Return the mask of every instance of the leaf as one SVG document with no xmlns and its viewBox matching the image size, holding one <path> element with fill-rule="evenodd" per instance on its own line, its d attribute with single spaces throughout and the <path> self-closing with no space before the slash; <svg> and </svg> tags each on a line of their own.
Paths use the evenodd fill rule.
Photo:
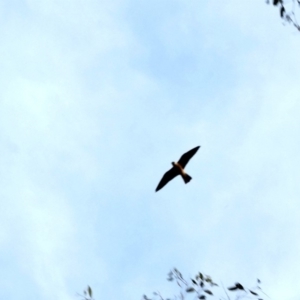
<svg viewBox="0 0 300 300">
<path fill-rule="evenodd" d="M 256 295 L 254 296 L 258 296 L 258 294 L 250 290 L 249 290 L 251 294 Z"/>
<path fill-rule="evenodd" d="M 169 281 L 173 281 L 173 279 L 174 278 L 170 277 L 166 279 Z"/>
<path fill-rule="evenodd" d="M 197 298 L 201 299 L 206 299 L 206 296 L 204 295 L 202 295 Z"/>
<path fill-rule="evenodd" d="M 213 295 L 213 293 L 209 290 L 204 290 L 204 292 L 208 294 Z"/>
<path fill-rule="evenodd" d="M 205 284 L 203 283 L 205 282 L 201 281 L 200 286 L 203 288 Z"/>
<path fill-rule="evenodd" d="M 244 290 L 244 288 L 240 283 L 236 283 L 236 285 L 237 289 Z"/>
<path fill-rule="evenodd" d="M 89 295 L 92 299 L 92 290 L 90 286 L 88 286 L 87 289 Z"/>
<path fill-rule="evenodd" d="M 258 278 L 257 281 L 260 285 L 261 281 L 260 278 L 259 280 Z"/>
<path fill-rule="evenodd" d="M 282 19 L 284 17 L 285 9 L 283 5 L 280 10 L 280 15 Z"/>
<path fill-rule="evenodd" d="M 273 0 L 273 5 L 276 6 L 278 4 L 280 0 Z"/>
<path fill-rule="evenodd" d="M 199 273 L 199 276 L 202 281 L 204 278 L 202 273 Z"/>
<path fill-rule="evenodd" d="M 194 292 L 196 290 L 192 287 L 190 287 L 186 289 L 186 292 Z"/>
<path fill-rule="evenodd" d="M 235 285 L 234 287 L 231 287 L 227 289 L 230 291 L 234 291 L 238 289 Z"/>
<path fill-rule="evenodd" d="M 197 285 L 197 282 L 193 279 L 191 279 L 192 282 Z"/>
</svg>

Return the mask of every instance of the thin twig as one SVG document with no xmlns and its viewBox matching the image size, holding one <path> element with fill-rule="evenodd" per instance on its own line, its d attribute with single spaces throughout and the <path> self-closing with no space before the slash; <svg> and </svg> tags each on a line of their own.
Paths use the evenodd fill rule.
<svg viewBox="0 0 300 300">
<path fill-rule="evenodd" d="M 225 288 L 223 284 L 223 282 L 221 282 L 223 288 L 225 293 L 227 296 L 228 300 L 230 300 L 230 297 L 229 297 Z"/>
</svg>

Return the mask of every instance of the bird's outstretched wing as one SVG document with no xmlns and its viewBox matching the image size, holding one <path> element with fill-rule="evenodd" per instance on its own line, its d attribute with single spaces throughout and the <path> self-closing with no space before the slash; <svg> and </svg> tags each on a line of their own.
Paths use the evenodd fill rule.
<svg viewBox="0 0 300 300">
<path fill-rule="evenodd" d="M 171 169 L 164 174 L 155 191 L 157 191 L 156 192 L 162 188 L 171 180 L 175 177 L 180 174 L 178 168 L 172 167 Z"/>
<path fill-rule="evenodd" d="M 201 147 L 199 146 L 198 146 L 194 148 L 182 155 L 178 162 L 181 166 L 182 168 L 186 168 L 185 167 L 189 161 L 194 155 L 198 150 Z"/>
</svg>

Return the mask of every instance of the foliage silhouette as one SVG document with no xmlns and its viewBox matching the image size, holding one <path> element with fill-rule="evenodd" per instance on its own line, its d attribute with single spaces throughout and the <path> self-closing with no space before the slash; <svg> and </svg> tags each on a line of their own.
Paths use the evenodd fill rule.
<svg viewBox="0 0 300 300">
<path fill-rule="evenodd" d="M 81 297 L 82 299 L 87 300 L 94 300 L 93 295 L 93 294 L 92 290 L 90 286 L 87 286 L 86 290 L 83 291 L 83 295 L 82 295 L 78 293 L 77 295 Z"/>
<path fill-rule="evenodd" d="M 300 9 L 300 0 L 288 0 L 290 1 L 284 0 L 271 0 L 273 5 L 278 7 L 280 16 L 283 20 L 283 21 L 292 24 L 299 32 L 300 30 L 300 26 L 298 23 L 296 16 L 296 11 Z M 270 4 L 270 0 L 266 0 L 266 4 Z"/>
<path fill-rule="evenodd" d="M 193 278 L 189 280 L 184 279 L 181 273 L 175 268 L 168 273 L 167 281 L 175 281 L 180 288 L 179 294 L 173 297 L 169 297 L 165 298 L 158 292 L 153 293 L 154 298 L 150 298 L 143 294 L 143 300 L 183 300 L 191 295 L 195 296 L 191 299 L 212 299 L 216 298 L 212 290 L 215 289 L 220 289 L 220 286 L 216 283 L 215 283 L 211 277 L 200 272 Z M 246 288 L 242 285 L 240 283 L 236 283 L 232 286 L 227 288 L 229 292 L 228 294 L 226 290 L 223 286 L 222 288 L 226 296 L 220 299 L 227 299 L 227 300 L 244 298 L 251 299 L 263 300 L 261 294 L 263 294 L 269 298 L 262 290 L 260 286 L 261 282 L 258 278 L 257 282 L 255 287 L 251 289 Z"/>
</svg>

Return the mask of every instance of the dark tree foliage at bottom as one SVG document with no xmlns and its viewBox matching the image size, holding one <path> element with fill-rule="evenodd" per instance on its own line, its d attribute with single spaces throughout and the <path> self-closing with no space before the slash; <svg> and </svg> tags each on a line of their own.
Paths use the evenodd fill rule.
<svg viewBox="0 0 300 300">
<path fill-rule="evenodd" d="M 152 297 L 145 296 L 144 294 L 142 300 L 183 300 L 188 298 L 191 299 L 212 299 L 220 299 L 216 297 L 214 293 L 218 288 L 218 296 L 221 288 L 221 294 L 225 294 L 221 299 L 225 299 L 229 300 L 236 299 L 249 299 L 264 300 L 263 296 L 267 296 L 269 298 L 262 290 L 260 286 L 261 282 L 258 278 L 256 284 L 252 289 L 250 289 L 245 287 L 240 283 L 237 282 L 230 286 L 226 288 L 214 282 L 211 277 L 200 272 L 193 278 L 185 279 L 179 271 L 176 268 L 169 272 L 167 280 L 171 282 L 176 282 L 176 283 L 180 290 L 178 294 L 174 296 L 170 297 L 165 297 L 159 292 L 154 292 Z"/>
</svg>

